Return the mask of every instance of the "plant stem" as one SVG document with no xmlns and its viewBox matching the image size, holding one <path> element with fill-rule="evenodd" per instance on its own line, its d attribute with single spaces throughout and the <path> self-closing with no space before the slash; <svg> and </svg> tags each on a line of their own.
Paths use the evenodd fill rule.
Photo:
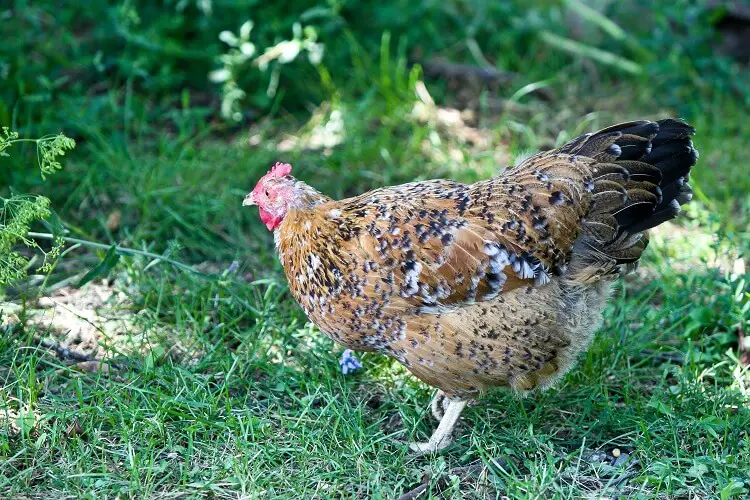
<svg viewBox="0 0 750 500">
<path fill-rule="evenodd" d="M 206 278 L 214 278 L 213 276 L 196 270 L 190 266 L 175 260 L 150 252 L 116 246 L 116 251 L 122 254 L 139 255 L 154 259 L 159 260 L 172 265 L 178 268 Z M 76 238 L 66 237 L 58 237 L 50 233 L 27 232 L 27 235 L 32 238 L 36 238 L 50 240 L 60 238 L 67 243 L 72 243 L 93 248 L 108 250 L 112 246 L 106 244 L 89 241 Z"/>
<path fill-rule="evenodd" d="M 41 139 L 20 138 L 8 141 L 8 144 L 14 144 L 20 142 L 29 142 L 38 143 L 43 139 Z"/>
</svg>

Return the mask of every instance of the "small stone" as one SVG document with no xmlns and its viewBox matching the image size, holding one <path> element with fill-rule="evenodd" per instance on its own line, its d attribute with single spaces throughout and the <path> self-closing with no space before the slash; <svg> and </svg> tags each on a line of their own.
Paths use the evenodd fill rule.
<svg viewBox="0 0 750 500">
<path fill-rule="evenodd" d="M 612 451 L 612 455 L 617 458 L 618 457 L 621 455 L 621 450 L 620 452 L 619 448 L 616 448 Z"/>
</svg>

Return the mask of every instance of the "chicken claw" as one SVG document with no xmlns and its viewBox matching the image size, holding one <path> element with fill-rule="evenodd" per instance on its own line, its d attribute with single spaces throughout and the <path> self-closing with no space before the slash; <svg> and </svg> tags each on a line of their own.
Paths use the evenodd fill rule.
<svg viewBox="0 0 750 500">
<path fill-rule="evenodd" d="M 414 442 L 409 444 L 409 448 L 418 455 L 431 454 L 437 453 L 449 446 L 452 442 L 452 435 L 453 431 L 462 411 L 467 404 L 468 400 L 450 400 L 437 428 L 427 442 Z M 441 394 L 439 392 L 435 399 Z"/>
</svg>

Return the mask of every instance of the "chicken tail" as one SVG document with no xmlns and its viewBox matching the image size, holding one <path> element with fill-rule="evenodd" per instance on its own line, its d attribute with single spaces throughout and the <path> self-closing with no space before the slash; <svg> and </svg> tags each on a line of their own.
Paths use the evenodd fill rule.
<svg viewBox="0 0 750 500">
<path fill-rule="evenodd" d="M 603 275 L 620 273 L 624 264 L 626 271 L 635 267 L 648 242 L 647 230 L 674 218 L 680 213 L 680 206 L 691 200 L 692 194 L 688 181 L 690 171 L 699 156 L 690 138 L 695 132 L 693 127 L 678 119 L 666 119 L 657 122 L 637 121 L 616 125 L 592 134 L 580 136 L 559 149 L 560 153 L 591 157 L 597 160 L 592 178 L 586 185 L 594 193 L 592 206 L 584 220 L 581 234 L 576 242 L 568 276 L 580 282 L 594 280 Z"/>
</svg>

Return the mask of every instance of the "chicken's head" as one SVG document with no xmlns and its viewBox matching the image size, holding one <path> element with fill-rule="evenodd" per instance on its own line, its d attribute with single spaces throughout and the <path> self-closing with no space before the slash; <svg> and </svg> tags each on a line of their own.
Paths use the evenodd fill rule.
<svg viewBox="0 0 750 500">
<path fill-rule="evenodd" d="M 290 176 L 292 168 L 288 163 L 276 163 L 267 174 L 260 179 L 253 190 L 244 199 L 243 206 L 258 205 L 261 219 L 269 230 L 273 231 L 280 225 L 287 213 L 289 206 L 293 205 L 298 192 L 295 186 L 296 180 Z"/>
</svg>

